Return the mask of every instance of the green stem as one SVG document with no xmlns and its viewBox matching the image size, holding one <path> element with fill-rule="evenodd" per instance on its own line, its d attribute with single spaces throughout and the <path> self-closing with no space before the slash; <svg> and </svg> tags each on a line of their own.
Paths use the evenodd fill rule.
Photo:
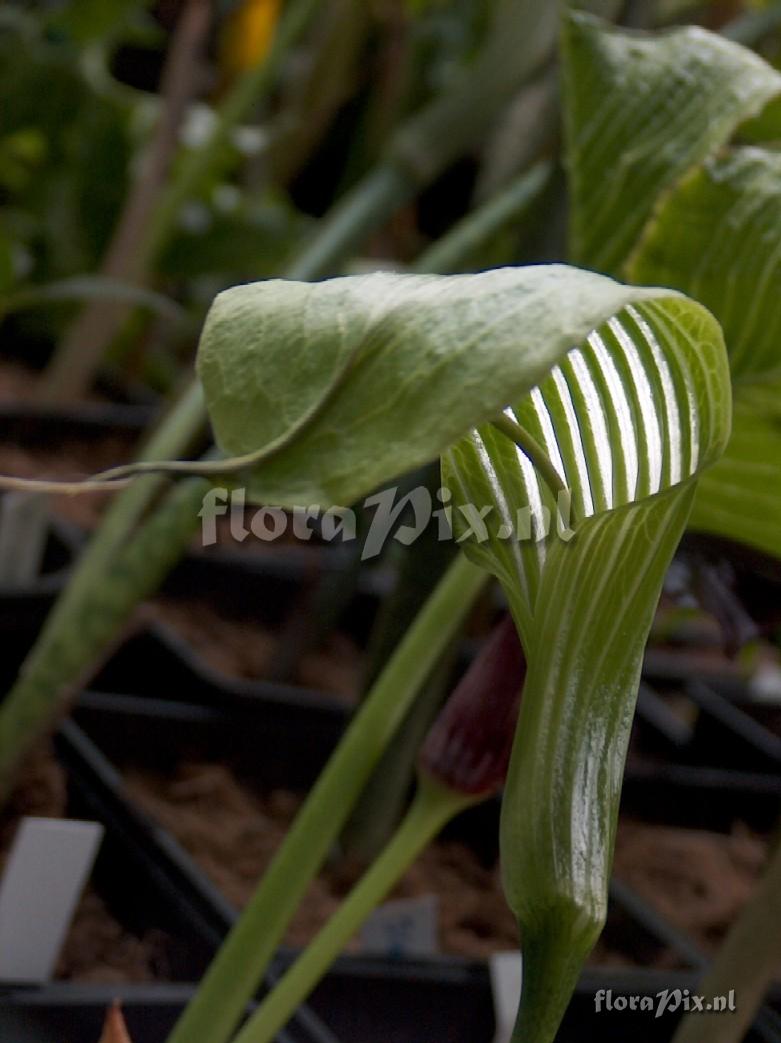
<svg viewBox="0 0 781 1043">
<path fill-rule="evenodd" d="M 747 47 L 755 47 L 767 36 L 781 27 L 781 3 L 777 3 L 765 10 L 749 12 L 731 21 L 720 30 L 721 34 L 733 41 Z"/>
<path fill-rule="evenodd" d="M 133 179 L 100 266 L 101 275 L 143 284 L 147 274 L 142 248 L 147 226 L 165 186 L 177 148 L 179 130 L 198 85 L 201 55 L 212 20 L 211 0 L 187 0 L 175 28 L 163 71 L 160 95 L 160 112 L 152 138 L 142 155 L 138 176 Z M 57 347 L 39 384 L 38 395 L 42 401 L 66 401 L 78 398 L 88 389 L 111 341 L 131 310 L 129 303 L 96 299 L 78 315 Z"/>
<path fill-rule="evenodd" d="M 488 240 L 511 221 L 518 220 L 538 198 L 548 182 L 552 168 L 550 162 L 544 161 L 536 164 L 519 177 L 508 187 L 466 216 L 447 233 L 419 256 L 412 267 L 413 271 L 424 273 L 433 272 L 448 273 L 460 270 L 466 261 Z"/>
<path fill-rule="evenodd" d="M 24 662 L 16 682 L 0 707 L 0 800 L 7 794 L 19 763 L 39 736 L 51 726 L 72 692 L 112 641 L 141 599 L 154 591 L 187 546 L 198 520 L 198 508 L 208 484 L 200 479 L 179 484 L 129 542 L 128 536 L 150 498 L 160 485 L 159 479 L 145 479 L 126 491 L 111 507 L 98 533 L 86 550 L 69 583 L 50 614 L 35 645 Z M 148 449 L 168 453 L 177 445 L 180 452 L 190 434 L 191 411 L 201 407 L 192 394 L 184 399 L 165 432 L 151 442 Z"/>
<path fill-rule="evenodd" d="M 403 822 L 381 854 L 355 887 L 344 902 L 299 958 L 281 979 L 235 1038 L 232 1043 L 270 1043 L 305 999 L 370 913 L 378 905 L 423 849 L 455 814 L 474 803 L 475 799 L 446 788 L 422 775 L 417 794 Z"/>
<path fill-rule="evenodd" d="M 717 997 L 725 997 L 734 989 L 735 1011 L 693 1012 L 683 1019 L 673 1039 L 673 1043 L 740 1043 L 744 1038 L 762 1001 L 763 996 L 781 964 L 781 844 L 777 844 L 770 863 L 754 894 L 730 929 L 714 961 L 698 988 L 698 993 L 710 1001 Z"/>
<path fill-rule="evenodd" d="M 26 659 L 15 685 L 0 708 L 0 797 L 6 796 L 14 780 L 16 769 L 32 743 L 55 723 L 57 716 L 63 712 L 68 698 L 94 670 L 96 655 L 108 649 L 138 603 L 154 592 L 181 555 L 192 537 L 199 507 L 208 485 L 205 481 L 194 479 L 178 484 L 113 563 L 106 566 L 95 557 L 90 560 L 90 568 L 79 574 L 80 583 L 69 587 L 50 616 L 33 653 Z M 98 575 L 99 585 L 93 582 Z"/>
<path fill-rule="evenodd" d="M 225 1043 L 259 985 L 270 960 L 308 886 L 320 868 L 370 774 L 432 668 L 465 617 L 487 579 L 487 575 L 459 555 L 425 605 L 361 707 L 307 799 L 256 892 L 213 961 L 199 989 L 172 1032 L 167 1043 Z"/>
<path fill-rule="evenodd" d="M 534 438 L 528 430 L 505 414 L 501 414 L 491 421 L 492 426 L 514 442 L 528 458 L 541 475 L 555 497 L 569 494 L 569 490 L 556 470 L 543 446 Z"/>
<path fill-rule="evenodd" d="M 110 623 L 104 606 L 111 593 L 109 577 L 112 568 L 123 556 L 129 535 L 152 498 L 165 482 L 158 477 L 145 477 L 123 492 L 110 506 L 98 530 L 83 554 L 67 586 L 50 613 L 33 649 L 26 658 L 16 682 L 0 706 L 0 799 L 6 794 L 17 764 L 60 709 L 62 701 L 80 674 L 86 670 L 124 617 Z M 204 420 L 201 388 L 194 384 L 184 394 L 156 435 L 145 446 L 145 455 L 162 458 L 185 451 Z"/>
<path fill-rule="evenodd" d="M 448 694 L 454 671 L 460 634 L 456 636 L 436 665 L 373 772 L 342 835 L 340 849 L 350 864 L 366 867 L 376 859 L 403 818 L 415 776 L 418 754 L 425 738 Z"/>
</svg>

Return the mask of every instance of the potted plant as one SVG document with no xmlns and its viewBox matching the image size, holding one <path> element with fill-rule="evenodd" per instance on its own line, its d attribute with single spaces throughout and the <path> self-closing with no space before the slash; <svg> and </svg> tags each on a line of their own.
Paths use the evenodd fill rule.
<svg viewBox="0 0 781 1043">
<path fill-rule="evenodd" d="M 381 274 L 322 283 L 274 282 L 235 289 L 217 299 L 201 341 L 200 373 L 215 434 L 228 459 L 135 465 L 100 477 L 107 484 L 152 471 L 188 475 L 121 557 L 126 585 L 109 607 L 116 617 L 159 575 L 177 551 L 168 531 L 181 538 L 210 480 L 240 482 L 261 502 L 285 505 L 350 503 L 396 473 L 441 453 L 443 460 L 443 506 L 449 506 L 456 536 L 476 562 L 500 577 L 529 664 L 503 809 L 502 844 L 508 898 L 521 922 L 526 969 L 517 1034 L 532 1030 L 539 1041 L 553 1038 L 583 961 L 601 927 L 622 768 L 645 641 L 662 578 L 694 504 L 695 524 L 771 545 L 775 528 L 729 521 L 729 482 L 717 461 L 723 449 L 740 455 L 759 416 L 766 420 L 762 435 L 772 444 L 772 403 L 735 379 L 746 401 L 729 442 L 730 375 L 718 325 L 705 309 L 673 291 L 630 289 L 592 272 L 552 265 L 441 279 Z M 565 60 L 569 82 L 612 76 L 620 87 L 634 68 L 639 76 L 638 117 L 618 125 L 634 128 L 666 87 L 687 119 L 669 149 L 656 150 L 654 135 L 618 144 L 614 183 L 595 178 L 594 124 L 621 97 L 618 88 L 601 90 L 597 105 L 570 88 L 568 115 L 576 260 L 614 272 L 629 251 L 633 275 L 659 247 L 657 217 L 712 175 L 728 209 L 764 183 L 756 168 L 772 163 L 772 154 L 713 155 L 736 133 L 773 136 L 778 76 L 749 53 L 708 36 L 683 32 L 659 40 L 619 36 L 576 14 L 564 24 Z M 172 1039 L 193 1026 L 215 1043 L 231 1034 L 304 886 L 319 865 L 383 748 L 484 581 L 481 574 L 459 557 L 422 610 L 354 720 L 249 907 L 233 932 Z M 38 676 L 3 709 L 0 735 L 15 737 L 50 710 Z M 273 1030 L 263 1006 L 236 1038 L 257 1043 Z M 297 998 L 288 986 L 273 1003 L 276 1019 L 291 1011 Z M 701 495 L 696 480 L 710 463 L 715 477 Z M 712 304 L 717 311 L 725 292 L 717 269 Z M 99 628 L 69 662 L 77 662 L 104 631 Z M 646 180 L 626 188 L 633 163 Z M 770 302 L 765 292 L 755 299 L 757 313 Z M 317 364 L 312 366 L 312 331 L 317 333 Z M 117 512 L 112 537 L 126 525 Z M 33 665 L 51 667 L 45 654 Z"/>
</svg>

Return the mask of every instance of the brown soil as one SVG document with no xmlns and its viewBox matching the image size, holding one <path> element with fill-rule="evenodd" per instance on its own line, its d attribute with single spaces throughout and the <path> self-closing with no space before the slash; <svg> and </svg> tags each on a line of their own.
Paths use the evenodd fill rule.
<svg viewBox="0 0 781 1043">
<path fill-rule="evenodd" d="M 132 771 L 126 775 L 128 788 L 134 799 L 179 840 L 231 902 L 241 908 L 249 899 L 259 878 L 285 834 L 300 803 L 300 797 L 282 790 L 260 796 L 241 784 L 223 765 L 196 763 L 184 765 L 171 777 Z M 424 853 L 394 890 L 391 897 L 412 897 L 434 893 L 440 897 L 440 941 L 443 952 L 480 958 L 494 951 L 517 948 L 517 928 L 501 894 L 498 869 L 483 867 L 471 851 L 459 843 L 437 843 Z M 304 946 L 334 911 L 354 881 L 354 874 L 343 867 L 330 869 L 312 885 L 287 934 L 286 942 L 294 946 Z"/>
<path fill-rule="evenodd" d="M 167 966 L 167 938 L 162 932 L 149 930 L 140 938 L 126 931 L 111 914 L 98 894 L 89 884 L 81 899 L 57 965 L 56 974 L 57 979 L 110 983 L 135 982 L 165 979 Z M 61 818 L 66 816 L 67 790 L 65 774 L 48 747 L 42 747 L 29 758 L 20 775 L 20 779 L 0 819 L 0 871 L 1 875 L 20 817 L 25 816 Z"/>
<path fill-rule="evenodd" d="M 28 401 L 33 397 L 39 376 L 36 372 L 16 362 L 4 359 L 0 364 L 0 402 L 21 402 Z"/>
<path fill-rule="evenodd" d="M 170 976 L 168 956 L 169 940 L 163 931 L 147 930 L 141 938 L 130 933 L 113 917 L 101 898 L 93 889 L 88 887 L 81 900 L 59 959 L 56 971 L 56 979 L 100 983 L 122 983 L 167 980 Z"/>
<path fill-rule="evenodd" d="M 8 849 L 21 817 L 26 816 L 61 818 L 65 816 L 67 801 L 66 776 L 47 745 L 38 749 L 27 759 L 20 772 L 18 781 L 0 817 L 0 871 L 4 864 Z"/>
<path fill-rule="evenodd" d="M 169 598 L 159 598 L 144 608 L 147 617 L 155 618 L 169 626 L 186 639 L 198 656 L 215 669 L 231 677 L 258 680 L 269 676 L 279 644 L 278 634 L 257 622 L 226 616 L 205 599 L 184 602 Z M 345 633 L 333 632 L 326 637 L 322 647 L 303 656 L 291 682 L 354 702 L 360 695 L 362 657 L 357 646 Z"/>
<path fill-rule="evenodd" d="M 237 906 L 245 904 L 296 813 L 301 798 L 284 791 L 260 794 L 240 783 L 224 765 L 193 763 L 182 765 L 173 777 L 131 772 L 126 776 L 132 796 L 183 844 L 223 893 Z M 626 819 L 620 824 L 616 855 L 616 873 L 677 926 L 685 930 L 706 949 L 713 949 L 748 897 L 766 857 L 765 842 L 738 828 L 732 836 L 659 827 Z M 497 868 L 485 868 L 468 848 L 450 841 L 432 844 L 405 876 L 390 897 L 410 897 L 433 893 L 439 897 L 440 945 L 444 953 L 479 958 L 517 946 L 517 928 L 504 900 Z M 295 946 L 304 945 L 325 922 L 354 881 L 353 873 L 332 866 L 313 884 L 289 930 L 286 941 Z M 593 953 L 591 963 L 628 965 L 637 961 L 631 952 L 614 951 L 603 941 Z M 663 968 L 679 963 L 671 952 L 660 952 L 655 964 Z"/>
<path fill-rule="evenodd" d="M 224 764 L 183 763 L 173 776 L 131 770 L 125 775 L 129 793 L 188 849 L 210 878 L 238 908 L 245 904 L 297 812 L 301 798 L 284 790 L 261 794 L 240 782 Z M 707 951 L 713 951 L 750 894 L 768 853 L 765 842 L 738 825 L 731 835 L 670 828 L 624 818 L 619 825 L 615 863 L 615 874 L 654 906 L 671 923 L 686 932 Z M 502 895 L 498 867 L 485 867 L 467 847 L 455 842 L 436 842 L 421 856 L 397 886 L 391 897 L 439 896 L 440 946 L 444 953 L 479 959 L 517 946 L 517 929 Z M 148 931 L 142 939 L 124 930 L 90 886 L 81 901 L 56 971 L 59 979 L 113 983 L 164 980 L 167 976 L 167 938 L 161 931 Z M 66 809 L 66 786 L 63 771 L 46 748 L 31 758 L 0 822 L 0 872 L 20 815 L 64 816 Z M 303 947 L 332 914 L 354 881 L 356 874 L 343 865 L 329 867 L 311 887 L 287 934 L 287 944 Z M 637 961 L 632 952 L 618 950 L 602 941 L 591 956 L 591 964 L 630 965 Z M 676 966 L 675 955 L 662 950 L 653 962 L 658 967 Z"/>
<path fill-rule="evenodd" d="M 78 479 L 128 460 L 133 447 L 131 439 L 107 437 L 85 441 L 75 440 L 47 449 L 24 447 L 11 443 L 0 444 L 0 474 L 29 478 Z M 0 403 L 26 403 L 34 398 L 40 377 L 39 373 L 11 360 L 3 359 L 0 363 Z M 76 497 L 53 496 L 50 501 L 55 512 L 76 524 L 90 529 L 97 523 L 110 494 L 90 493 Z M 105 398 L 97 393 L 90 393 L 85 400 L 91 402 L 106 402 Z"/>
<path fill-rule="evenodd" d="M 658 910 L 666 920 L 689 935 L 707 952 L 715 951 L 727 930 L 748 899 L 767 859 L 767 843 L 739 823 L 729 835 L 647 824 L 624 818 L 618 832 L 614 864 L 614 873 Z"/>
</svg>

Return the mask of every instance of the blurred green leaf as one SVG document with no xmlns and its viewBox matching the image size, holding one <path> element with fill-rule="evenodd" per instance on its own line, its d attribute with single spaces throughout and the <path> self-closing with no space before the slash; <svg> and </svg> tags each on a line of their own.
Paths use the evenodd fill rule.
<svg viewBox="0 0 781 1043">
<path fill-rule="evenodd" d="M 573 261 L 618 276 L 659 199 L 677 180 L 728 142 L 741 123 L 758 114 L 781 90 L 781 76 L 753 53 L 714 34 L 692 26 L 656 36 L 622 32 L 583 14 L 573 14 L 567 20 L 564 38 L 565 115 L 568 139 L 568 161 L 572 199 L 571 250 Z"/>
<path fill-rule="evenodd" d="M 735 407 L 733 437 L 726 454 L 698 491 L 691 524 L 700 530 L 739 539 L 781 557 L 781 317 L 778 306 L 778 288 L 781 277 L 781 154 L 759 148 L 740 148 L 723 151 L 689 174 L 663 203 L 628 265 L 631 279 L 641 281 L 648 279 L 681 288 L 711 308 L 723 323 L 734 383 Z"/>
<path fill-rule="evenodd" d="M 733 379 L 735 404 L 733 437 L 722 459 L 701 481 L 690 520 L 694 528 L 744 542 L 781 557 L 781 422 L 781 320 L 777 304 L 781 264 L 781 155 L 774 149 L 755 146 L 767 135 L 773 143 L 781 132 L 781 76 L 748 50 L 701 30 L 681 30 L 658 36 L 637 37 L 574 18 L 568 30 L 568 52 L 583 82 L 597 84 L 611 102 L 590 121 L 569 70 L 568 121 L 572 144 L 570 163 L 574 197 L 573 246 L 585 263 L 624 272 L 632 281 L 657 283 L 677 288 L 707 305 L 723 325 Z M 615 162 L 608 156 L 596 126 L 618 127 L 612 139 L 621 150 Z M 622 232 L 612 240 L 602 227 L 614 215 Z M 634 194 L 639 201 L 640 219 L 629 216 Z M 755 145 L 729 145 L 732 137 Z M 752 108 L 756 117 L 744 122 Z"/>
<path fill-rule="evenodd" d="M 781 154 L 756 147 L 722 150 L 686 175 L 672 192 L 662 199 L 656 214 L 628 262 L 627 273 L 632 281 L 671 285 L 696 298 L 717 314 L 724 330 L 733 378 L 739 383 L 742 379 L 781 373 L 781 311 L 778 306 L 778 289 L 781 284 Z"/>
<path fill-rule="evenodd" d="M 197 202 L 190 204 L 195 218 L 191 227 L 180 227 L 159 260 L 158 268 L 161 273 L 177 280 L 186 280 L 206 275 L 218 276 L 221 287 L 239 282 L 259 279 L 280 270 L 288 257 L 311 227 L 311 223 L 282 201 L 270 200 L 259 205 L 250 203 L 231 185 L 223 188 L 239 197 L 235 205 L 226 209 L 213 203 Z M 220 186 L 213 195 L 220 195 Z"/>
<path fill-rule="evenodd" d="M 46 281 L 95 268 L 125 192 L 131 147 L 131 109 L 128 97 L 101 93 L 84 75 L 74 47 L 46 36 L 43 19 L 22 19 L 17 25 L 0 24 L 0 92 L 4 100 L 0 110 L 0 186 L 5 206 L 16 214 L 12 234 L 24 234 L 23 244 L 32 263 L 31 279 Z"/>
<path fill-rule="evenodd" d="M 65 4 L 61 4 L 44 18 L 44 25 L 48 32 L 56 37 L 61 36 L 80 46 L 95 43 L 110 46 L 113 41 L 127 35 L 129 29 L 140 29 L 145 23 L 141 17 L 152 5 L 151 0 L 69 0 Z"/>
</svg>

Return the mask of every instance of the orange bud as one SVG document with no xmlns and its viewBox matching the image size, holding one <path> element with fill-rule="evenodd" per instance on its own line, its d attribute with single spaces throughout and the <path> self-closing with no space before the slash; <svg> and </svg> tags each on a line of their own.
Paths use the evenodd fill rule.
<svg viewBox="0 0 781 1043">
<path fill-rule="evenodd" d="M 122 1013 L 119 1001 L 115 1001 L 108 1010 L 99 1043 L 132 1043 Z"/>
</svg>

